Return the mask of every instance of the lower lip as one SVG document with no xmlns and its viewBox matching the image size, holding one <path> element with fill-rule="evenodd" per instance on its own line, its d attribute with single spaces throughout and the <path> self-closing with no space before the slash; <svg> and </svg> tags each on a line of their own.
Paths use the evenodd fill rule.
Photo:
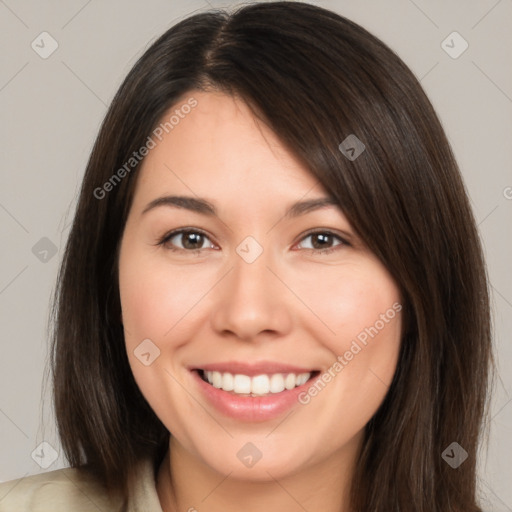
<svg viewBox="0 0 512 512">
<path fill-rule="evenodd" d="M 218 410 L 225 415 L 238 420 L 250 422 L 262 422 L 276 418 L 285 413 L 295 405 L 300 405 L 298 401 L 298 395 L 311 386 L 313 379 L 308 380 L 305 384 L 298 386 L 291 390 L 284 390 L 283 392 L 261 396 L 241 396 L 216 388 L 203 380 L 199 374 L 199 372 L 195 370 L 191 372 L 201 391 L 210 403 Z"/>
</svg>

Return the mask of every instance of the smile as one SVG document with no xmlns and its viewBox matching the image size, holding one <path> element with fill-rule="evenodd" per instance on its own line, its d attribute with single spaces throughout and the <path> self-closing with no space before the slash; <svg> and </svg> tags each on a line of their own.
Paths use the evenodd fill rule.
<svg viewBox="0 0 512 512">
<path fill-rule="evenodd" d="M 217 389 L 221 389 L 225 391 L 244 396 L 263 396 L 272 393 L 280 393 L 284 391 L 293 389 L 306 383 L 312 377 L 312 372 L 300 373 L 301 374 L 288 373 L 262 374 L 251 377 L 252 376 L 241 374 L 234 374 L 227 372 L 222 373 L 218 371 L 209 371 L 199 370 L 201 378 Z"/>
<path fill-rule="evenodd" d="M 239 421 L 252 422 L 262 422 L 280 417 L 296 406 L 300 406 L 298 395 L 309 387 L 320 374 L 319 370 L 283 364 L 275 362 L 264 362 L 253 364 L 230 362 L 229 363 L 207 364 L 189 369 L 194 382 L 207 404 L 219 413 Z"/>
</svg>

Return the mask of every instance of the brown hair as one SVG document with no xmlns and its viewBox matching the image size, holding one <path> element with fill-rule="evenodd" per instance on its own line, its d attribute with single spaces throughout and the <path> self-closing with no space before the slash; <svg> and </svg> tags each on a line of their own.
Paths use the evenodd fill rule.
<svg viewBox="0 0 512 512">
<path fill-rule="evenodd" d="M 459 170 L 441 125 L 417 79 L 394 52 L 360 26 L 328 10 L 296 1 L 248 5 L 230 14 L 219 10 L 187 17 L 160 37 L 135 64 L 112 102 L 89 159 L 58 282 L 54 306 L 55 326 L 52 350 L 55 407 L 59 434 L 70 465 L 87 467 L 114 489 L 125 493 L 136 461 L 149 454 L 160 461 L 168 447 L 169 433 L 151 409 L 137 387 L 128 364 L 120 315 L 117 255 L 136 180 L 136 167 L 99 200 L 97 191 L 145 142 L 166 111 L 188 92 L 216 90 L 239 96 L 264 120 L 337 201 L 350 223 L 393 276 L 404 298 L 404 331 L 397 370 L 386 398 L 366 427 L 364 443 L 352 484 L 352 508 L 357 511 L 480 512 L 476 497 L 476 459 L 486 408 L 489 376 L 492 363 L 488 286 L 480 242 Z M 466 450 L 470 457 L 455 470 L 444 461 L 441 454 L 454 440 Z M 354 160 L 345 157 L 338 146 L 351 133 L 364 143 L 366 150 Z"/>
</svg>

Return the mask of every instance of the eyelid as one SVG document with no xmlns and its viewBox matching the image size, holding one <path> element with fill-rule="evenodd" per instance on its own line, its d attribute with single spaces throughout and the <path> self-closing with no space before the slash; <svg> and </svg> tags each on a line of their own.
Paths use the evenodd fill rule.
<svg viewBox="0 0 512 512">
<path fill-rule="evenodd" d="M 160 238 L 156 245 L 164 245 L 171 239 L 178 235 L 189 233 L 195 233 L 203 235 L 206 238 L 213 244 L 211 245 L 216 245 L 211 239 L 212 237 L 202 229 L 193 227 L 185 227 L 169 231 Z M 173 250 L 187 252 L 191 253 L 201 251 L 205 249 L 184 249 L 177 247 L 172 249 Z"/>
<path fill-rule="evenodd" d="M 324 234 L 331 235 L 340 240 L 344 245 L 351 246 L 350 237 L 347 235 L 342 234 L 338 231 L 331 228 L 323 228 L 313 228 L 301 234 L 297 241 L 294 245 L 298 244 L 300 242 L 309 236 L 317 234 Z M 321 251 L 319 248 L 317 251 Z"/>
<path fill-rule="evenodd" d="M 301 250 L 304 250 L 316 253 L 326 253 L 337 250 L 336 247 L 348 246 L 352 246 L 348 239 L 349 237 L 345 235 L 341 235 L 338 231 L 330 228 L 316 228 L 312 228 L 301 234 L 297 241 L 292 245 L 295 246 L 310 236 L 317 234 L 324 234 L 332 236 L 338 239 L 342 243 L 325 249 L 306 248 Z M 190 227 L 183 227 L 168 232 L 160 238 L 156 245 L 164 245 L 171 239 L 178 235 L 189 233 L 194 233 L 201 234 L 210 241 L 213 245 L 217 245 L 211 239 L 210 235 L 200 228 Z M 206 249 L 186 249 L 175 247 L 170 249 L 170 250 L 174 251 L 192 253 L 198 253 Z"/>
</svg>

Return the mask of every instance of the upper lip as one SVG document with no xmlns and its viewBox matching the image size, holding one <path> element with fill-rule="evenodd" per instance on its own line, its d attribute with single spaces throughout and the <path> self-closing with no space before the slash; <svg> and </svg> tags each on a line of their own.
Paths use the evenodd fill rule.
<svg viewBox="0 0 512 512">
<path fill-rule="evenodd" d="M 263 374 L 273 374 L 280 373 L 287 374 L 292 373 L 294 374 L 309 373 L 316 371 L 315 369 L 303 367 L 272 361 L 262 361 L 254 363 L 250 363 L 235 361 L 212 363 L 190 367 L 191 370 L 217 371 L 221 373 L 227 372 L 233 374 L 240 374 L 250 376 L 255 376 Z"/>
</svg>

